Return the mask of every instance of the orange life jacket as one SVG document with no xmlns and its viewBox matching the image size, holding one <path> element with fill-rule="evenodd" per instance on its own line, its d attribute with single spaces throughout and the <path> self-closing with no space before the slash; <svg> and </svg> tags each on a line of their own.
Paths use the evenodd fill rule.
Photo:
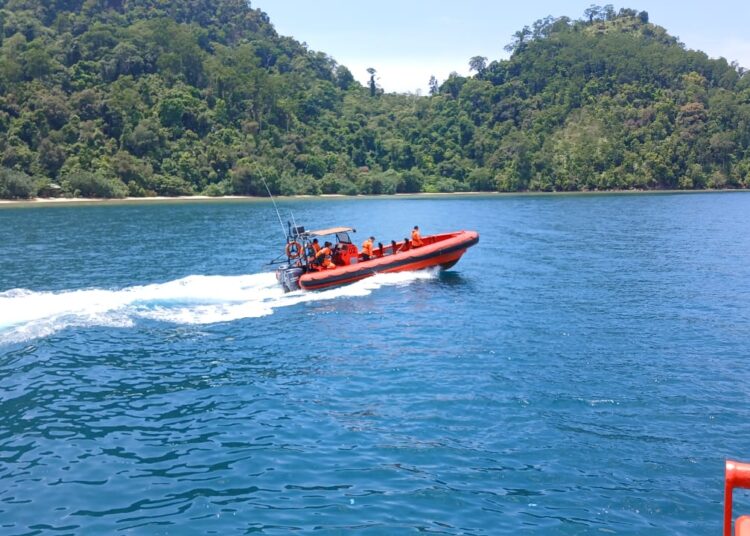
<svg viewBox="0 0 750 536">
<path fill-rule="evenodd" d="M 412 246 L 414 247 L 418 247 L 423 245 L 423 243 L 421 238 L 420 233 L 416 228 L 412 232 Z"/>
<path fill-rule="evenodd" d="M 368 239 L 362 244 L 362 253 L 367 255 L 369 256 L 373 256 L 373 245 L 372 240 Z"/>
</svg>

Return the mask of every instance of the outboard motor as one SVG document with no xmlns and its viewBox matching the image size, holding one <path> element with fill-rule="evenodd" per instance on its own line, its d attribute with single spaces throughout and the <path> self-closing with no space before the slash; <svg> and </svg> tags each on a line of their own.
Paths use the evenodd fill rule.
<svg viewBox="0 0 750 536">
<path fill-rule="evenodd" d="M 283 265 L 277 270 L 276 275 L 285 292 L 289 292 L 299 290 L 299 278 L 305 271 L 300 267 L 291 267 L 288 265 Z"/>
</svg>

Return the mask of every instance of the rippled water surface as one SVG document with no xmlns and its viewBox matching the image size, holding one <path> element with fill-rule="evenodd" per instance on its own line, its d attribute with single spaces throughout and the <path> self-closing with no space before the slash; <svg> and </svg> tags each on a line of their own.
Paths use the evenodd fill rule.
<svg viewBox="0 0 750 536">
<path fill-rule="evenodd" d="M 286 534 L 292 532 L 383 534 L 717 534 L 721 526 L 724 458 L 750 459 L 750 336 L 750 193 L 715 194 L 297 200 L 280 201 L 281 212 L 310 227 L 346 224 L 359 228 L 358 243 L 371 233 L 384 242 L 403 238 L 415 223 L 427 234 L 462 229 L 479 230 L 481 239 L 450 272 L 379 276 L 344 288 L 315 293 L 282 295 L 266 262 L 281 252 L 279 223 L 269 202 L 240 202 L 0 208 L 0 534 Z M 750 514 L 750 501 L 741 495 L 735 508 Z"/>
</svg>

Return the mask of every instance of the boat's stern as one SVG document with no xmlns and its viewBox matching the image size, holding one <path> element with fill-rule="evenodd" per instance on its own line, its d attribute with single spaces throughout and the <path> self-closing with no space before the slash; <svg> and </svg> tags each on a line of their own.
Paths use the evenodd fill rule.
<svg viewBox="0 0 750 536">
<path fill-rule="evenodd" d="M 276 271 L 276 278 L 281 285 L 285 292 L 292 292 L 300 289 L 299 282 L 299 278 L 304 272 L 302 268 L 297 266 L 281 265 Z"/>
</svg>

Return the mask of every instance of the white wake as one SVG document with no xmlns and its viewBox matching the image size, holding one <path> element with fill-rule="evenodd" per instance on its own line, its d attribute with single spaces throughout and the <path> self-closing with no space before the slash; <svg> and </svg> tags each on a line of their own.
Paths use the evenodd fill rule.
<svg viewBox="0 0 750 536">
<path fill-rule="evenodd" d="M 47 336 L 65 328 L 97 326 L 131 327 L 137 319 L 142 318 L 180 324 L 208 324 L 269 315 L 276 309 L 301 303 L 367 295 L 384 285 L 403 285 L 419 279 L 436 278 L 436 270 L 377 275 L 347 286 L 323 291 L 284 293 L 277 282 L 274 273 L 264 273 L 236 276 L 207 276 L 195 275 L 164 283 L 130 287 L 118 290 L 98 289 L 86 289 L 55 292 L 38 292 L 22 289 L 0 292 L 0 343 L 21 341 Z"/>
</svg>

